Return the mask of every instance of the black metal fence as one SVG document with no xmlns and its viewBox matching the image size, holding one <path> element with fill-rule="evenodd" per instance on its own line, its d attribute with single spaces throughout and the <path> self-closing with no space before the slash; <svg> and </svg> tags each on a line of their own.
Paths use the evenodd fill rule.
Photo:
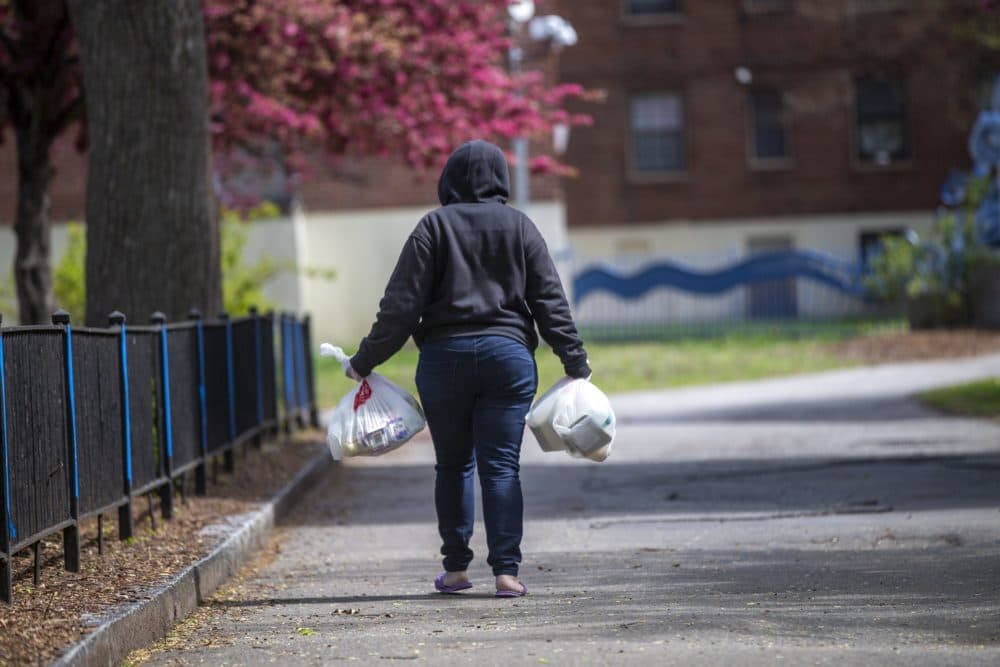
<svg viewBox="0 0 1000 667">
<path fill-rule="evenodd" d="M 195 493 L 207 493 L 207 464 L 220 456 L 227 471 L 235 468 L 234 447 L 309 424 L 317 425 L 309 317 L 251 313 L 246 317 L 203 321 L 196 311 L 187 322 L 169 323 L 157 312 L 147 326 L 126 325 L 122 313 L 111 314 L 108 329 L 73 327 L 66 312 L 55 313 L 52 325 L 0 328 L 0 600 L 12 600 L 13 554 L 29 548 L 34 549 L 36 586 L 39 576 L 41 540 L 62 530 L 66 570 L 80 569 L 80 521 L 97 516 L 99 550 L 103 550 L 103 516 L 117 510 L 120 540 L 134 534 L 132 499 L 156 492 L 164 519 L 172 517 L 175 489 L 186 473 L 193 472 Z"/>
</svg>

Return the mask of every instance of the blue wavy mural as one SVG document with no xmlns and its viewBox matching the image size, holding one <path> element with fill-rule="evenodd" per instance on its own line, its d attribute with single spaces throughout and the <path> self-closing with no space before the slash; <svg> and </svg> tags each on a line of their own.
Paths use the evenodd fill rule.
<svg viewBox="0 0 1000 667">
<path fill-rule="evenodd" d="M 743 285 L 794 278 L 808 279 L 853 296 L 863 297 L 862 275 L 858 265 L 818 252 L 807 250 L 792 250 L 754 255 L 731 266 L 710 272 L 700 272 L 669 261 L 652 264 L 631 275 L 608 266 L 595 266 L 578 273 L 573 280 L 574 300 L 577 304 L 593 292 L 605 291 L 627 300 L 636 300 L 655 288 L 670 288 L 697 294 L 718 294 Z"/>
</svg>

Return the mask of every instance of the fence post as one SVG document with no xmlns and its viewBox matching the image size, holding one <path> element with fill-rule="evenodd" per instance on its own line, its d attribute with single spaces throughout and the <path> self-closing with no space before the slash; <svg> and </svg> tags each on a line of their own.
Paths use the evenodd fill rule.
<svg viewBox="0 0 1000 667">
<path fill-rule="evenodd" d="M 282 385 L 284 404 L 283 419 L 283 429 L 286 435 L 291 433 L 291 409 L 294 393 L 293 355 L 290 337 L 289 315 L 281 313 L 281 322 L 282 362 L 282 374 L 283 380 Z"/>
<path fill-rule="evenodd" d="M 198 385 L 200 432 L 200 461 L 195 470 L 195 494 L 200 495 L 207 495 L 207 411 L 205 382 L 204 335 L 202 317 L 201 312 L 197 309 L 192 309 L 189 313 L 189 319 L 195 321 L 196 333 L 196 356 L 198 363 Z"/>
<path fill-rule="evenodd" d="M 0 505 L 0 555 L 2 559 L 0 563 L 0 600 L 8 603 L 12 602 L 12 570 L 10 546 L 16 538 L 16 532 L 11 513 L 8 448 L 7 433 L 5 371 L 2 328 L 2 315 L 0 315 L 0 466 L 2 466 L 2 475 L 0 475 L 0 494 L 2 494 L 2 505 Z"/>
<path fill-rule="evenodd" d="M 227 472 L 235 472 L 235 455 L 233 444 L 237 436 L 236 421 L 235 398 L 234 363 L 232 331 L 232 322 L 228 313 L 222 311 L 219 316 L 225 325 L 226 360 L 227 382 L 227 398 L 229 433 L 229 446 L 224 455 L 224 467 Z"/>
<path fill-rule="evenodd" d="M 116 310 L 111 313 L 108 319 L 109 327 L 119 326 L 120 403 L 121 407 L 122 450 L 123 462 L 123 493 L 126 498 L 126 504 L 118 508 L 118 516 L 119 540 L 126 540 L 134 535 L 134 524 L 132 512 L 132 459 L 131 418 L 128 375 L 126 318 L 124 314 Z"/>
<path fill-rule="evenodd" d="M 311 316 L 307 314 L 304 319 L 303 327 L 304 333 L 304 348 L 303 353 L 305 357 L 307 384 L 307 390 L 309 398 L 309 404 L 310 424 L 315 428 L 320 428 L 320 423 L 316 401 L 315 380 L 315 372 L 311 330 Z"/>
<path fill-rule="evenodd" d="M 73 367 L 72 332 L 69 313 L 64 310 L 58 310 L 52 316 L 52 323 L 63 327 L 65 345 L 64 350 L 64 362 L 67 414 L 67 450 L 70 467 L 70 515 L 73 523 L 63 530 L 65 569 L 77 573 L 80 569 L 79 508 L 79 478 L 77 454 L 77 435 L 75 415 L 75 393 Z"/>
<path fill-rule="evenodd" d="M 280 432 L 280 398 L 277 388 L 277 373 L 278 371 L 277 360 L 275 356 L 275 330 L 278 319 L 277 313 L 273 309 L 268 312 L 267 320 L 271 330 L 271 334 L 270 338 L 271 344 L 269 349 L 264 353 L 271 355 L 272 362 L 271 367 L 271 377 L 267 380 L 272 383 L 273 387 L 272 399 L 274 411 L 274 422 L 272 429 L 271 436 L 277 438 Z"/>
<path fill-rule="evenodd" d="M 164 519 L 171 519 L 173 514 L 173 501 L 174 491 L 172 473 L 172 416 L 170 400 L 169 362 L 167 342 L 166 317 L 162 312 L 156 311 L 150 317 L 150 323 L 159 327 L 160 341 L 160 389 L 162 398 L 160 402 L 161 414 L 162 438 L 163 470 L 168 482 L 160 489 L 161 505 L 161 512 Z"/>
<path fill-rule="evenodd" d="M 293 340 L 296 375 L 297 402 L 298 408 L 296 420 L 298 427 L 303 429 L 306 425 L 306 413 L 309 408 L 309 401 L 307 385 L 308 380 L 305 355 L 304 328 L 304 322 L 295 317 L 292 321 L 293 329 Z"/>
<path fill-rule="evenodd" d="M 263 413 L 264 402 L 263 389 L 262 337 L 261 330 L 261 319 L 256 306 L 251 306 L 248 311 L 254 322 L 255 376 L 256 420 L 257 428 L 253 440 L 254 446 L 260 448 L 262 441 L 262 425 L 264 420 Z"/>
</svg>

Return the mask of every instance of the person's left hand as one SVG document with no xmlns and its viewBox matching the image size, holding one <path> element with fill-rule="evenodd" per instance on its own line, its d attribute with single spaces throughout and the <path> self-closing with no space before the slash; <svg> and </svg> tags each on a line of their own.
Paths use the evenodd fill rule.
<svg viewBox="0 0 1000 667">
<path fill-rule="evenodd" d="M 357 382 L 361 382 L 363 379 L 361 375 L 357 373 L 351 365 L 348 365 L 345 371 L 345 376 Z"/>
</svg>

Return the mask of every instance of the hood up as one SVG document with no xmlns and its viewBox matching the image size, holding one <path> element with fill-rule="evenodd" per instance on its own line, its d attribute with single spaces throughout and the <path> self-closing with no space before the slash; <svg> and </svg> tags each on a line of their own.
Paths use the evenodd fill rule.
<svg viewBox="0 0 1000 667">
<path fill-rule="evenodd" d="M 452 153 L 441 175 L 438 186 L 439 201 L 443 206 L 459 203 L 507 203 L 510 189 L 507 161 L 501 149 L 492 143 L 480 140 L 475 140 L 463 144 Z"/>
</svg>

